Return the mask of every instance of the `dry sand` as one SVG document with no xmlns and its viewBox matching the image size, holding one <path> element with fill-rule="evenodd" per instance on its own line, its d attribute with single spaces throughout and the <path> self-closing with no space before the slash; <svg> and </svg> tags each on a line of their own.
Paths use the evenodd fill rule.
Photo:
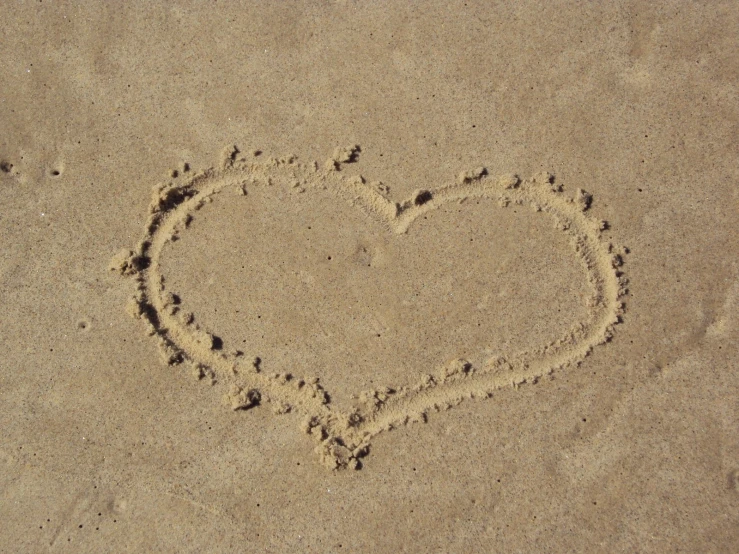
<svg viewBox="0 0 739 554">
<path fill-rule="evenodd" d="M 400 2 L 80 4 L 18 2 L 3 5 L 0 96 L 0 399 L 0 552 L 736 552 L 739 548 L 739 213 L 737 4 L 631 3 L 431 4 L 412 8 Z"/>
</svg>

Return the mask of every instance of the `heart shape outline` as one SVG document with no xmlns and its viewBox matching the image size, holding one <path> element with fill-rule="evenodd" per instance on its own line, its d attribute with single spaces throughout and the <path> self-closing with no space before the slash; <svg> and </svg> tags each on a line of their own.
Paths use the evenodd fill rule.
<svg viewBox="0 0 739 554">
<path fill-rule="evenodd" d="M 426 421 L 429 412 L 450 408 L 469 398 L 487 398 L 503 387 L 532 383 L 553 372 L 579 363 L 597 346 L 611 340 L 614 326 L 621 322 L 628 281 L 621 270 L 625 249 L 618 249 L 601 237 L 608 223 L 592 219 L 586 214 L 593 197 L 578 188 L 574 198 L 565 196 L 553 177 L 545 172 L 525 181 L 512 174 L 492 179 L 484 168 L 460 173 L 456 183 L 431 190 L 418 190 L 404 203 L 394 203 L 368 185 L 360 175 L 346 177 L 343 170 L 356 159 L 361 149 L 357 146 L 338 148 L 320 169 L 317 163 L 300 164 L 294 156 L 260 162 L 240 156 L 237 147 L 226 149 L 220 168 L 197 173 L 183 183 L 171 182 L 155 185 L 143 238 L 134 249 L 121 251 L 111 262 L 110 269 L 136 279 L 136 292 L 126 307 L 129 314 L 144 321 L 149 335 L 156 336 L 164 359 L 170 366 L 189 361 L 198 376 L 231 384 L 227 397 L 233 409 L 248 409 L 266 400 L 273 404 L 276 414 L 294 410 L 304 415 L 303 430 L 317 441 L 316 451 L 324 464 L 334 469 L 361 466 L 360 459 L 368 453 L 370 441 L 377 434 L 411 422 Z M 462 359 L 445 364 L 437 375 L 425 375 L 417 385 L 395 388 L 387 387 L 361 393 L 359 407 L 348 414 L 333 407 L 318 378 L 308 381 L 283 373 L 268 375 L 261 371 L 261 358 L 246 359 L 240 351 L 225 352 L 220 338 L 199 326 L 193 314 L 181 310 L 179 297 L 167 290 L 159 262 L 163 250 L 186 230 L 194 214 L 212 200 L 212 196 L 231 186 L 245 194 L 248 187 L 279 181 L 300 191 L 317 188 L 331 191 L 385 224 L 393 233 L 405 233 L 418 217 L 444 204 L 474 197 L 496 199 L 500 206 L 529 204 L 535 211 L 553 215 L 557 229 L 569 235 L 571 246 L 582 261 L 591 290 L 588 320 L 574 323 L 564 337 L 528 352 L 492 359 L 479 368 Z"/>
</svg>

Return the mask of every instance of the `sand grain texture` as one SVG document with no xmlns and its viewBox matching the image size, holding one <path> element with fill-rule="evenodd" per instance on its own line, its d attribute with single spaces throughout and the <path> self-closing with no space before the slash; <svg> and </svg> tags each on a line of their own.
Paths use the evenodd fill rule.
<svg viewBox="0 0 739 554">
<path fill-rule="evenodd" d="M 422 9 L 399 3 L 85 4 L 38 2 L 5 5 L 0 53 L 5 65 L 0 87 L 0 353 L 0 507 L 1 552 L 342 552 L 677 552 L 735 552 L 739 547 L 738 331 L 739 277 L 736 33 L 739 11 L 734 3 L 482 4 L 431 3 Z"/>
</svg>

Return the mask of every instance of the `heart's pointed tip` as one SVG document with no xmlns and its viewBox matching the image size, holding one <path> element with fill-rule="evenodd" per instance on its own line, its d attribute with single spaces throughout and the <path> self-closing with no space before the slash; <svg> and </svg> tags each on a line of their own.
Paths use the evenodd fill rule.
<svg viewBox="0 0 739 554">
<path fill-rule="evenodd" d="M 354 469 L 358 470 L 362 468 L 361 458 L 365 457 L 369 451 L 369 445 L 366 443 L 356 446 L 346 441 L 341 436 L 326 437 L 315 449 L 316 454 L 318 454 L 321 464 L 332 470 Z"/>
</svg>

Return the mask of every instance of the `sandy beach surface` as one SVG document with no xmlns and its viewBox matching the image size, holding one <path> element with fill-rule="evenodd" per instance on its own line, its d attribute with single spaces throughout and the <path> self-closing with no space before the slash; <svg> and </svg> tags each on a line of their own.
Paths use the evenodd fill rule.
<svg viewBox="0 0 739 554">
<path fill-rule="evenodd" d="M 739 5 L 735 2 L 277 2 L 6 2 L 2 3 L 0 114 L 0 552 L 439 552 L 739 552 L 739 246 Z"/>
</svg>

